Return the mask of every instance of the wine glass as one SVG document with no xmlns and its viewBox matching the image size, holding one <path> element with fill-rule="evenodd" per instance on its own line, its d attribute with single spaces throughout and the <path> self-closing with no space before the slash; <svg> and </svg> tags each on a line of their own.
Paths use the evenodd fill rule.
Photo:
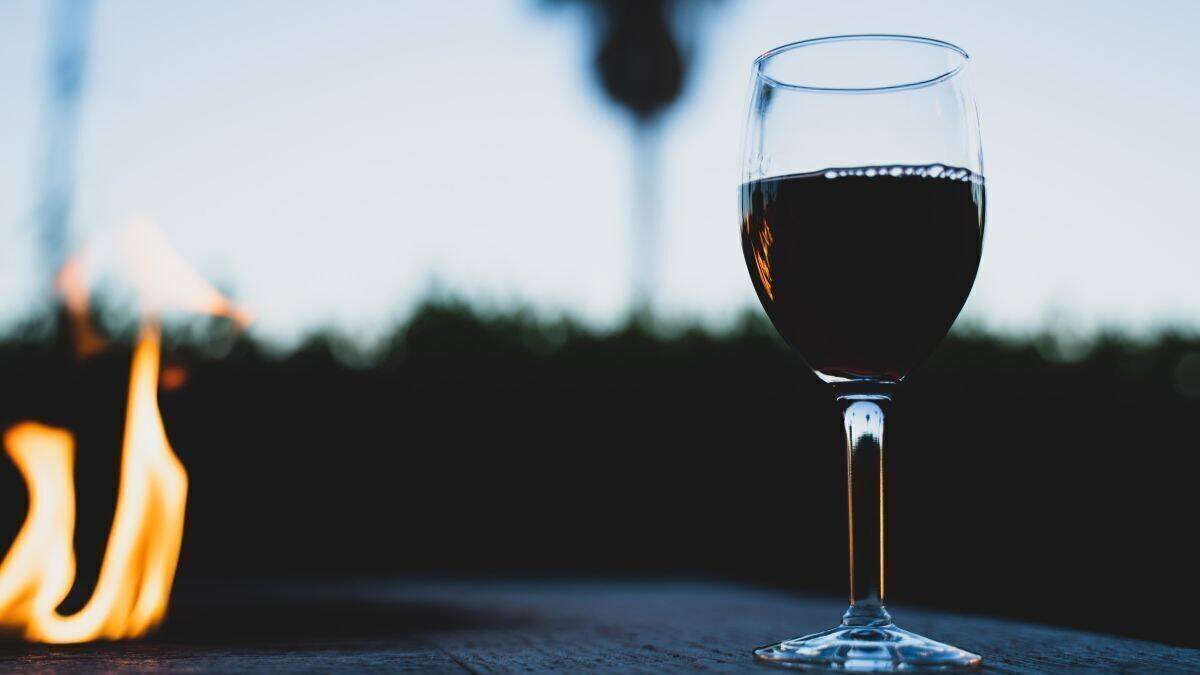
<svg viewBox="0 0 1200 675">
<path fill-rule="evenodd" d="M 755 290 L 772 323 L 820 379 L 830 384 L 842 411 L 846 439 L 850 547 L 850 606 L 836 628 L 756 649 L 756 658 L 781 665 L 828 667 L 860 671 L 891 671 L 976 665 L 980 656 L 897 628 L 885 607 L 886 534 L 884 420 L 896 386 L 931 353 L 953 324 L 972 287 L 980 260 L 984 227 L 985 195 L 977 110 L 967 81 L 968 53 L 943 41 L 902 35 L 848 35 L 805 40 L 774 49 L 755 59 L 740 196 L 742 249 Z"/>
</svg>

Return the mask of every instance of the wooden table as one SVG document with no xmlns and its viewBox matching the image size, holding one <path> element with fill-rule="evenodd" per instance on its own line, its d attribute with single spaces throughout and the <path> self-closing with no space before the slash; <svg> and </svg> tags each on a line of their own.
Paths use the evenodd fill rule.
<svg viewBox="0 0 1200 675">
<path fill-rule="evenodd" d="M 692 581 L 650 582 L 568 581 L 484 582 L 410 582 L 181 589 L 168 623 L 154 639 L 136 642 L 51 647 L 13 642 L 0 644 L 0 668 L 16 670 L 91 671 L 136 670 L 310 672 L 394 671 L 399 672 L 781 672 L 753 662 L 749 654 L 751 647 L 831 626 L 844 608 L 840 601 L 802 597 L 743 586 Z M 1200 672 L 1200 650 L 1014 622 L 898 608 L 894 612 L 905 627 L 983 654 L 987 672 Z"/>
</svg>

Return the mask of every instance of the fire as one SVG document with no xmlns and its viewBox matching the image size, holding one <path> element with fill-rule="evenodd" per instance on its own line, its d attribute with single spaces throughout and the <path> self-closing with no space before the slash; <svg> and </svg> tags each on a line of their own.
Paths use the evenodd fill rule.
<svg viewBox="0 0 1200 675">
<path fill-rule="evenodd" d="M 75 502 L 73 482 L 74 442 L 70 432 L 29 422 L 12 427 L 5 436 L 5 447 L 26 480 L 30 498 L 29 514 L 0 569 L 0 624 L 21 631 L 27 639 L 55 643 L 139 637 L 163 620 L 181 545 L 187 490 L 187 475 L 168 443 L 157 401 L 160 338 L 157 326 L 152 323 L 143 330 L 133 356 L 118 500 L 113 524 L 95 591 L 84 608 L 67 617 L 56 612 L 75 580 L 75 560 L 72 547 L 75 519 Z"/>
<path fill-rule="evenodd" d="M 56 287 L 63 299 L 63 303 L 71 324 L 72 337 L 77 357 L 82 360 L 103 350 L 106 342 L 97 332 L 90 321 L 88 292 L 85 276 L 85 255 L 79 252 L 63 265 L 56 278 Z"/>
<path fill-rule="evenodd" d="M 152 313 L 170 307 L 188 311 L 226 317 L 243 327 L 251 323 L 250 315 L 216 290 L 211 284 L 188 266 L 180 255 L 171 245 L 162 231 L 145 218 L 138 218 L 129 223 L 118 232 L 120 255 L 130 281 L 137 291 L 144 310 Z"/>
<path fill-rule="evenodd" d="M 116 509 L 97 583 L 88 602 L 76 613 L 64 616 L 57 610 L 74 583 L 76 567 L 73 545 L 76 506 L 73 481 L 74 439 L 69 431 L 26 421 L 10 428 L 4 437 L 5 448 L 24 478 L 29 494 L 29 509 L 25 522 L 0 566 L 0 625 L 29 639 L 50 643 L 73 643 L 101 639 L 115 640 L 143 636 L 164 619 L 179 557 L 188 487 L 187 473 L 169 444 L 157 400 L 161 358 L 161 333 L 156 319 L 145 320 L 133 353 Z M 168 285 L 174 304 L 243 319 L 246 315 L 187 269 L 159 234 L 148 251 L 157 255 L 141 278 Z M 64 269 L 63 278 L 68 278 L 79 273 Z M 173 276 L 165 262 L 177 265 Z"/>
</svg>

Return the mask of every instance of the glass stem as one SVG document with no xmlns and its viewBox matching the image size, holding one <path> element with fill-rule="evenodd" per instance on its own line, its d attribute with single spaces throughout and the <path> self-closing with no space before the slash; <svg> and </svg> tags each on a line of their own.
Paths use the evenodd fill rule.
<svg viewBox="0 0 1200 675">
<path fill-rule="evenodd" d="M 847 393 L 837 397 L 842 409 L 847 448 L 847 475 L 849 520 L 850 606 L 843 617 L 843 625 L 874 626 L 891 624 L 891 617 L 884 606 L 886 558 L 885 462 L 883 439 L 885 411 L 890 405 L 890 395 Z"/>
</svg>

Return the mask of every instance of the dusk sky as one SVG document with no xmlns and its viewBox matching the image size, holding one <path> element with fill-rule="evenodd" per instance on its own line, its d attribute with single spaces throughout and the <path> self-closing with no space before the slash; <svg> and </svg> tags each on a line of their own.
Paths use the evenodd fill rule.
<svg viewBox="0 0 1200 675">
<path fill-rule="evenodd" d="M 631 132 L 627 118 L 605 101 L 589 70 L 589 40 L 580 11 L 527 0 L 416 2 L 244 2 L 160 3 L 113 0 L 95 7 L 77 160 L 76 243 L 100 240 L 139 214 L 153 218 L 188 261 L 255 311 L 259 335 L 286 342 L 312 326 L 329 323 L 367 335 L 396 323 L 434 283 L 486 304 L 530 303 L 550 314 L 565 312 L 605 326 L 625 315 L 630 292 Z M 983 266 L 965 316 L 984 326 L 1020 332 L 1062 321 L 1085 328 L 1111 324 L 1133 331 L 1200 324 L 1200 223 L 1193 199 L 1200 176 L 1199 2 L 818 2 L 751 0 L 716 4 L 705 14 L 697 61 L 683 98 L 664 121 L 662 314 L 700 317 L 716 327 L 756 303 L 738 246 L 736 188 L 750 64 L 758 53 L 787 42 L 829 34 L 880 32 L 923 35 L 954 42 L 972 54 L 972 80 L 981 110 L 989 211 Z M 38 268 L 31 237 L 46 67 L 48 2 L 0 2 L 0 324 L 20 315 L 30 304 Z"/>
</svg>

